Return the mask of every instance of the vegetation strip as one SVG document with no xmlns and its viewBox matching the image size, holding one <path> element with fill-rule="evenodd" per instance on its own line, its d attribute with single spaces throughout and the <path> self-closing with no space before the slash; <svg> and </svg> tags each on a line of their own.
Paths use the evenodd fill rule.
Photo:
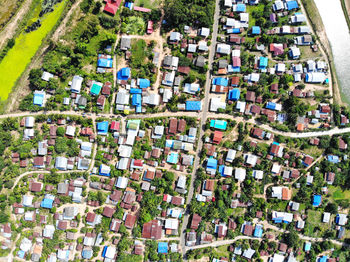
<svg viewBox="0 0 350 262">
<path fill-rule="evenodd" d="M 54 11 L 43 18 L 42 26 L 37 30 L 28 34 L 22 34 L 16 39 L 16 43 L 13 47 L 8 53 L 6 57 L 1 61 L 0 66 L 0 96 L 1 100 L 6 100 L 12 89 L 16 81 L 21 75 L 37 51 L 46 35 L 50 32 L 55 25 L 59 19 L 64 9 L 66 1 L 63 1 L 57 5 Z"/>
</svg>

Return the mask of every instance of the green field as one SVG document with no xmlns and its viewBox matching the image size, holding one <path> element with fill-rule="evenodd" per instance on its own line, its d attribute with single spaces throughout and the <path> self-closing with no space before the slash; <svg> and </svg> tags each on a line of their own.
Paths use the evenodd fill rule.
<svg viewBox="0 0 350 262">
<path fill-rule="evenodd" d="M 154 9 L 159 7 L 161 0 L 136 0 L 135 2 L 134 0 L 134 4 L 137 6 L 140 6 L 151 9 Z"/>
<path fill-rule="evenodd" d="M 21 75 L 24 71 L 37 51 L 46 35 L 51 31 L 58 21 L 64 9 L 66 1 L 63 1 L 56 6 L 54 11 L 46 15 L 42 20 L 42 26 L 36 30 L 32 32 L 27 34 L 23 33 L 16 38 L 16 43 L 1 62 L 0 65 L 0 99 L 3 101 L 7 99 L 13 88 L 17 80 Z"/>
</svg>

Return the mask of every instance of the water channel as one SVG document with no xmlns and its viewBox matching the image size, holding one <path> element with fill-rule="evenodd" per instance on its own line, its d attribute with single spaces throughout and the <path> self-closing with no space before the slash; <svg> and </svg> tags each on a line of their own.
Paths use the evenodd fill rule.
<svg viewBox="0 0 350 262">
<path fill-rule="evenodd" d="M 345 20 L 344 13 L 342 9 L 340 0 L 314 0 L 322 19 L 323 23 L 325 27 L 326 33 L 331 45 L 336 72 L 340 83 L 340 89 L 342 96 L 349 105 L 350 103 L 350 36 L 349 29 Z"/>
</svg>

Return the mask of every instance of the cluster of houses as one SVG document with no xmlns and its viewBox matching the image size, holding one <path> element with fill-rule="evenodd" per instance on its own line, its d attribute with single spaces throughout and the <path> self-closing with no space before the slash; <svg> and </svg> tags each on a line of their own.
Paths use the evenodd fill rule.
<svg viewBox="0 0 350 262">
<path fill-rule="evenodd" d="M 12 163 L 18 163 L 21 168 L 30 168 L 36 170 L 45 169 L 49 170 L 55 168 L 62 171 L 71 170 L 82 170 L 80 171 L 88 170 L 91 160 L 93 144 L 95 138 L 93 129 L 89 127 L 84 127 L 79 130 L 80 127 L 74 123 L 67 124 L 65 118 L 58 119 L 56 125 L 49 118 L 47 122 L 49 124 L 49 131 L 48 135 L 44 137 L 44 140 L 38 142 L 37 148 L 32 148 L 29 155 L 33 158 L 28 160 L 28 156 L 21 155 L 17 152 L 12 152 Z M 56 155 L 53 149 L 56 143 L 57 136 L 57 129 L 61 127 L 64 131 L 64 136 L 69 139 L 74 139 L 80 147 L 80 150 L 78 156 L 70 157 L 65 155 L 63 156 Z M 34 139 L 38 131 L 35 122 L 35 118 L 31 116 L 22 118 L 19 126 L 23 127 L 23 140 L 28 141 Z"/>
</svg>

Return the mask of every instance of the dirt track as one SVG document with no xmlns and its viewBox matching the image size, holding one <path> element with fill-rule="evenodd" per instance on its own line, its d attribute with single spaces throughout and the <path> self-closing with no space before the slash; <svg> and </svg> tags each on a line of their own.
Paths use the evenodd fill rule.
<svg viewBox="0 0 350 262">
<path fill-rule="evenodd" d="M 0 33 L 0 49 L 2 49 L 7 40 L 13 37 L 16 32 L 18 26 L 20 22 L 24 16 L 28 11 L 32 2 L 32 0 L 25 0 L 20 9 L 16 14 L 10 21 L 3 29 Z"/>
</svg>

